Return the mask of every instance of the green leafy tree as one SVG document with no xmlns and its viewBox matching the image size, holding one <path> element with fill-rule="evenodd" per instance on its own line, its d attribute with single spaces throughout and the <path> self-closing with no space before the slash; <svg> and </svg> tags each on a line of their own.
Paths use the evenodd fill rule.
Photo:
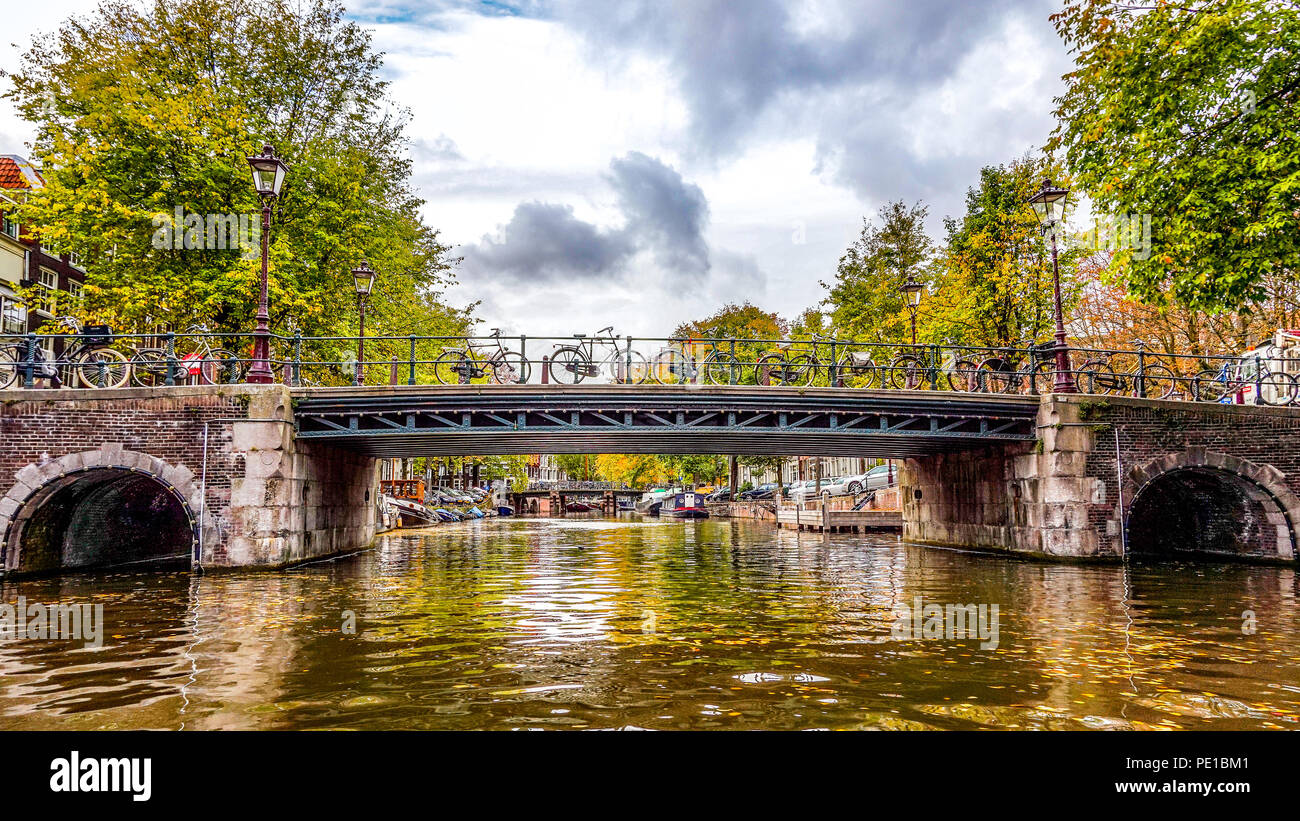
<svg viewBox="0 0 1300 821">
<path fill-rule="evenodd" d="M 830 291 L 823 304 L 829 306 L 832 323 L 840 335 L 864 342 L 898 342 L 909 338 L 909 317 L 900 288 L 910 275 L 923 284 L 930 282 L 934 245 L 923 226 L 929 209 L 920 202 L 908 207 L 902 200 L 883 205 L 877 214 L 879 225 L 865 219 L 861 234 L 840 259 L 834 283 L 821 283 Z"/>
<path fill-rule="evenodd" d="M 1300 20 L 1296 3 L 1273 0 L 1158 1 L 1144 4 L 1072 0 L 1052 18 L 1061 37 L 1076 55 L 1076 69 L 1066 75 L 1067 89 L 1057 101 L 1059 124 L 1049 148 L 1063 147 L 1069 166 L 1099 212 L 1114 215 L 1151 215 L 1151 249 L 1122 248 L 1114 262 L 1129 293 L 1153 302 L 1176 302 L 1189 309 L 1228 310 L 1265 297 L 1269 275 L 1292 276 L 1300 263 Z"/>
<path fill-rule="evenodd" d="M 23 205 L 23 221 L 40 226 L 44 242 L 80 252 L 87 266 L 87 312 L 139 330 L 166 321 L 181 331 L 197 320 L 227 331 L 247 331 L 256 304 L 260 266 L 255 249 L 176 248 L 158 220 L 176 213 L 261 216 L 245 158 L 268 143 L 290 164 L 270 238 L 272 331 L 321 335 L 355 333 L 356 308 L 349 270 L 364 257 L 379 273 L 370 309 L 371 329 L 403 334 L 459 333 L 468 326 L 469 316 L 440 302 L 440 292 L 451 280 L 454 260 L 434 229 L 421 221 L 404 140 L 406 113 L 388 101 L 381 60 L 364 29 L 344 20 L 339 0 L 254 0 L 235 4 L 212 0 L 158 0 L 144 4 L 104 0 L 95 12 L 65 21 L 56 33 L 41 37 L 25 55 L 6 95 L 37 131 L 34 152 L 48 184 Z M 339 343 L 315 355 L 333 358 L 352 346 Z M 206 224 L 191 239 L 208 240 Z M 372 357 L 387 353 L 376 343 Z"/>
</svg>

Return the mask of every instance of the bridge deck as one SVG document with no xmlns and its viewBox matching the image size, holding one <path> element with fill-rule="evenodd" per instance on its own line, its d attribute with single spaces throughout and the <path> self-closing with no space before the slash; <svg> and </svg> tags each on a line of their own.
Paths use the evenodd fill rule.
<svg viewBox="0 0 1300 821">
<path fill-rule="evenodd" d="M 804 455 L 905 456 L 968 448 L 987 442 L 1034 439 L 1039 397 L 928 391 L 868 391 L 844 388 L 783 388 L 738 386 L 660 385 L 472 385 L 464 386 L 376 386 L 292 389 L 295 416 L 301 438 L 323 441 L 375 455 L 638 452 L 643 453 L 719 453 Z"/>
</svg>

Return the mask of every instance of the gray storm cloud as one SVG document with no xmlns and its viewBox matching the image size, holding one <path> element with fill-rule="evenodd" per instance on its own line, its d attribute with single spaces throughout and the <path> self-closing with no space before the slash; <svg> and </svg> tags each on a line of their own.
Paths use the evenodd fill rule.
<svg viewBox="0 0 1300 821">
<path fill-rule="evenodd" d="M 952 187 L 950 175 L 955 169 L 972 172 L 970 157 L 920 157 L 913 147 L 907 117 L 898 116 L 901 108 L 952 78 L 968 55 L 1000 35 L 1011 21 L 1021 22 L 1041 44 L 1046 100 L 1054 93 L 1056 78 L 1070 66 L 1067 54 L 1053 33 L 1048 17 L 1060 8 L 1057 0 L 832 0 L 796 4 L 780 0 L 627 0 L 613 5 L 601 0 L 557 0 L 550 13 L 587 39 L 594 62 L 618 63 L 631 51 L 666 60 L 689 112 L 691 148 L 706 159 L 740 153 L 749 139 L 782 130 L 816 137 L 819 161 L 842 182 L 870 198 L 930 195 Z M 1012 157 L 1045 140 L 1051 123 L 1046 111 L 1016 113 L 991 124 Z M 984 104 L 984 99 L 968 101 L 973 110 Z"/>
<path fill-rule="evenodd" d="M 710 251 L 703 234 L 708 224 L 708 201 L 699 186 L 685 182 L 676 170 L 642 153 L 632 152 L 611 161 L 606 180 L 614 192 L 624 221 L 621 227 L 603 228 L 575 217 L 572 206 L 531 201 L 517 205 L 510 221 L 499 227 L 498 236 L 484 236 L 478 243 L 462 248 L 464 269 L 472 273 L 485 273 L 521 280 L 580 279 L 623 274 L 630 259 L 640 251 L 649 251 L 658 267 L 668 276 L 703 275 L 710 270 Z"/>
</svg>

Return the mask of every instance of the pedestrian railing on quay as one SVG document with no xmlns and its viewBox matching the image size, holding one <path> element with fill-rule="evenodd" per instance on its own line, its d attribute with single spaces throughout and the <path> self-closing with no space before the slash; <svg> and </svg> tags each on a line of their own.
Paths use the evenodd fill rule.
<svg viewBox="0 0 1300 821">
<path fill-rule="evenodd" d="M 118 334 L 102 326 L 90 326 L 73 333 L 0 336 L 0 389 L 62 387 L 104 388 L 243 383 L 268 380 L 296 387 L 383 385 L 651 384 L 828 387 L 886 390 L 931 390 L 967 393 L 1038 395 L 1065 389 L 1081 393 L 1193 401 L 1291 405 L 1300 402 L 1300 359 L 1164 353 L 1140 346 L 1127 350 L 1068 347 L 1064 372 L 1059 373 L 1055 343 L 1013 347 L 866 342 L 823 336 L 795 339 L 635 337 L 604 330 L 592 335 L 542 336 L 491 334 L 484 336 L 311 336 L 270 334 L 265 365 L 257 368 L 254 334 L 210 332 L 198 326 L 186 333 Z"/>
</svg>

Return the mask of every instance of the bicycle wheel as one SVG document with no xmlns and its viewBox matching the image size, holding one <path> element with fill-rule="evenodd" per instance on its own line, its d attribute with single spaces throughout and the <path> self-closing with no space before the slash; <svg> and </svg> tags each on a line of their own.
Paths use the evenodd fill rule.
<svg viewBox="0 0 1300 821">
<path fill-rule="evenodd" d="M 472 372 L 472 365 L 463 352 L 454 350 L 445 351 L 436 358 L 433 364 L 434 375 L 437 382 L 444 385 L 451 385 L 462 384 L 468 380 L 464 377 Z"/>
<path fill-rule="evenodd" d="M 816 376 L 820 366 L 817 360 L 809 354 L 796 354 L 788 359 L 788 384 L 795 386 L 806 386 L 812 384 Z"/>
<path fill-rule="evenodd" d="M 168 362 L 165 351 L 158 349 L 140 349 L 135 352 L 131 359 L 131 380 L 134 385 L 147 388 L 166 385 Z"/>
<path fill-rule="evenodd" d="M 1283 372 L 1271 372 L 1260 377 L 1260 398 L 1266 404 L 1273 406 L 1279 406 L 1293 404 L 1300 393 L 1300 383 L 1294 375 Z"/>
<path fill-rule="evenodd" d="M 557 384 L 579 384 L 588 374 L 591 368 L 590 362 L 584 352 L 574 347 L 562 347 L 555 350 L 551 356 L 548 367 L 551 381 Z"/>
<path fill-rule="evenodd" d="M 1227 394 L 1227 386 L 1219 370 L 1212 370 L 1208 369 L 1198 373 L 1194 380 L 1193 390 L 1199 401 L 1208 402 L 1218 402 Z"/>
<path fill-rule="evenodd" d="M 995 358 L 983 361 L 979 366 L 981 370 L 980 380 L 983 389 L 989 392 L 1002 393 L 1014 393 L 1019 391 L 1022 381 L 1022 374 L 1014 364 L 1008 360 L 1001 358 Z"/>
<path fill-rule="evenodd" d="M 1163 399 L 1172 395 L 1177 385 L 1177 379 L 1172 371 L 1167 366 L 1157 364 L 1144 367 L 1144 391 L 1147 398 Z"/>
<path fill-rule="evenodd" d="M 20 369 L 16 360 L 14 349 L 10 347 L 2 347 L 0 351 L 0 390 L 7 389 L 18 382 Z"/>
<path fill-rule="evenodd" d="M 767 354 L 758 359 L 756 365 L 756 382 L 760 385 L 767 386 L 784 384 L 781 380 L 786 362 L 785 358 L 778 354 Z"/>
<path fill-rule="evenodd" d="M 531 365 L 521 354 L 511 351 L 504 351 L 500 357 L 495 361 L 491 370 L 492 381 L 497 384 L 520 384 L 527 383 L 531 375 Z"/>
<path fill-rule="evenodd" d="M 608 374 L 614 384 L 640 384 L 646 381 L 649 369 L 644 356 L 633 350 L 617 350 L 605 358 L 600 367 L 600 372 Z"/>
<path fill-rule="evenodd" d="M 75 356 L 72 362 L 77 382 L 82 386 L 88 388 L 120 388 L 130 380 L 131 367 L 125 355 L 118 351 L 110 348 L 98 348 L 83 351 Z"/>
<path fill-rule="evenodd" d="M 984 367 L 969 360 L 959 360 L 945 373 L 944 377 L 949 389 L 953 391 L 970 392 L 986 392 L 990 389 L 988 381 L 988 372 Z"/>
<path fill-rule="evenodd" d="M 1075 370 L 1074 376 L 1077 389 L 1080 393 L 1095 395 L 1109 395 L 1115 393 L 1120 380 L 1108 364 L 1100 360 L 1092 360 L 1085 363 Z"/>
<path fill-rule="evenodd" d="M 1032 367 L 1030 374 L 1030 380 L 1034 394 L 1042 395 L 1053 392 L 1055 383 L 1056 371 L 1055 363 L 1051 361 L 1041 361 Z"/>
<path fill-rule="evenodd" d="M 243 376 L 239 357 L 232 352 L 220 348 L 209 350 L 199 362 L 197 380 L 199 384 L 227 384 L 240 382 Z"/>
<path fill-rule="evenodd" d="M 719 385 L 738 384 L 740 380 L 740 367 L 739 360 L 733 355 L 723 352 L 713 352 L 703 361 L 704 380 L 706 384 Z"/>
<path fill-rule="evenodd" d="M 887 371 L 888 386 L 895 389 L 919 389 L 923 387 L 927 366 L 919 358 L 909 355 L 904 355 L 896 358 L 889 365 Z"/>
</svg>

